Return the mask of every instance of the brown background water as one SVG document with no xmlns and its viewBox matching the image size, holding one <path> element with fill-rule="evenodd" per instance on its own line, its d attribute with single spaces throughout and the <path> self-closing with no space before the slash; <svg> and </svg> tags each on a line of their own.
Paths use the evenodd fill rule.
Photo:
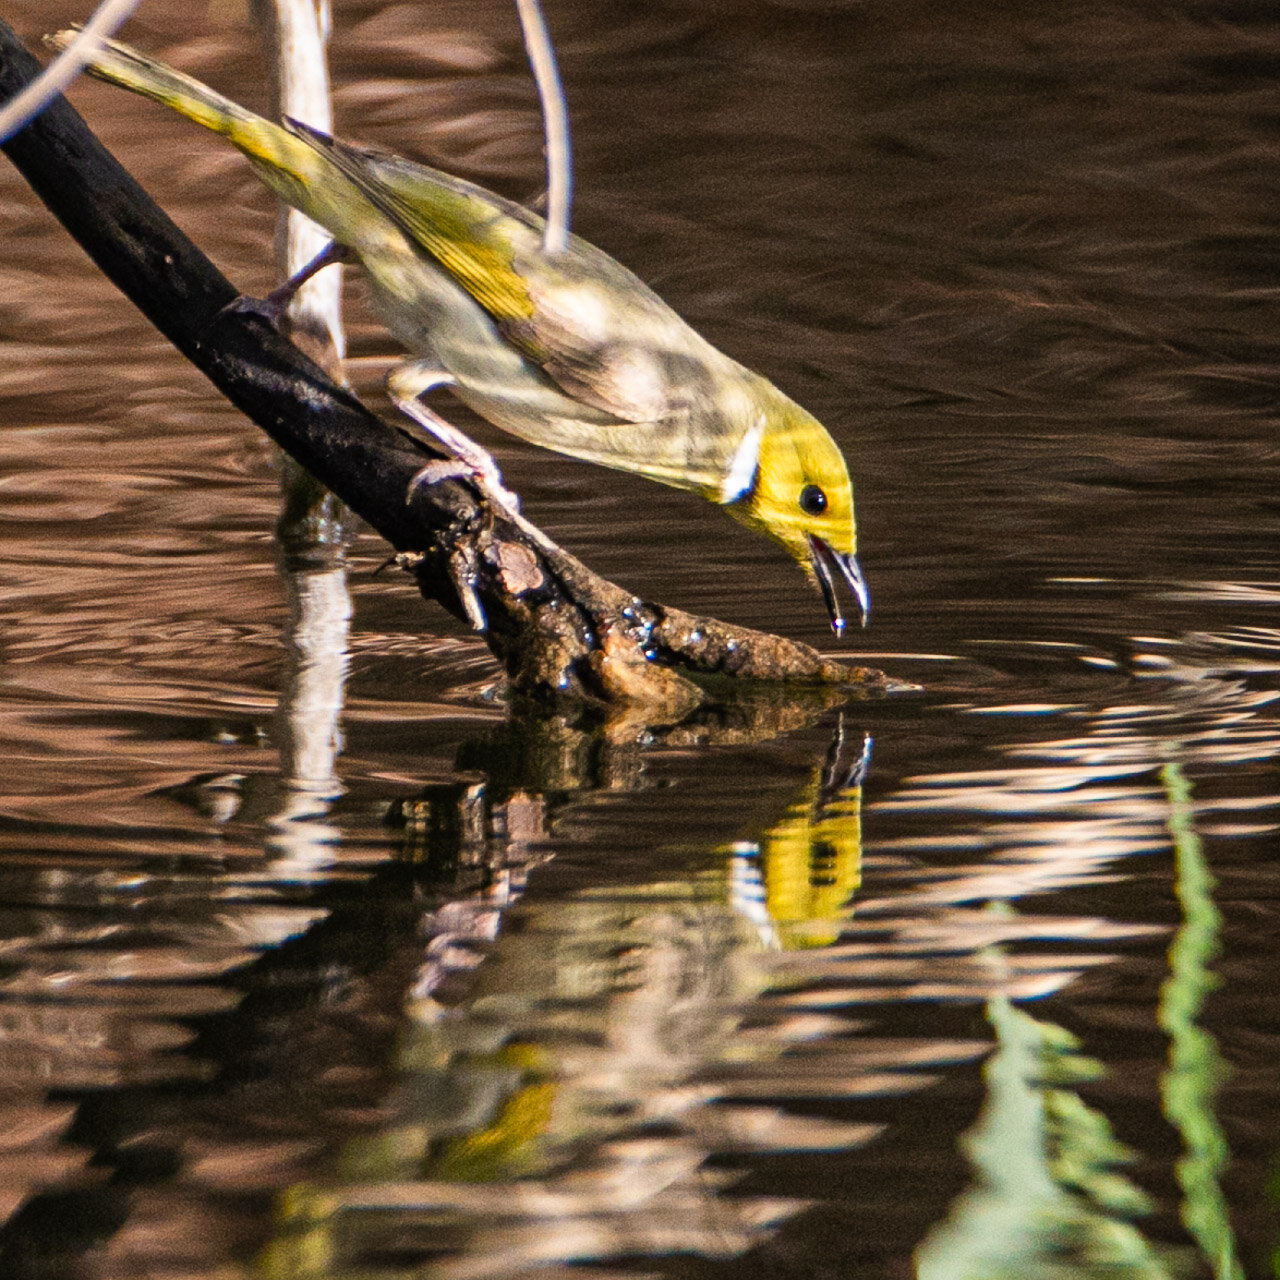
<svg viewBox="0 0 1280 1280">
<path fill-rule="evenodd" d="M 341 612 L 341 568 L 321 557 L 287 570 L 274 542 L 280 467 L 271 449 L 112 292 L 11 171 L 0 168 L 0 1267 L 4 1277 L 668 1275 L 694 1277 L 1272 1276 L 1278 1119 L 1276 674 L 1280 667 L 1275 335 L 1280 303 L 1280 15 L 1251 3 L 984 4 L 547 1 L 574 116 L 580 231 L 635 269 L 717 344 L 778 382 L 827 423 L 849 454 L 874 623 L 845 647 L 924 690 L 836 709 L 752 702 L 677 730 L 507 724 L 484 647 L 394 575 L 372 576 L 385 548 L 358 533 L 343 560 L 354 608 L 335 777 L 328 708 L 342 663 L 296 621 Z M 508 5 L 340 3 L 333 54 L 339 132 L 450 168 L 523 200 L 541 187 L 540 122 Z M 826 644 L 821 607 L 782 555 L 693 498 L 505 442 L 482 430 L 534 518 L 605 574 L 656 598 Z M 82 85 L 73 99 L 126 164 L 245 290 L 269 288 L 274 207 L 236 155 L 181 121 L 104 86 Z M 253 106 L 265 106 L 265 69 L 243 14 L 149 4 L 129 36 Z M 348 287 L 355 382 L 372 392 L 394 351 Z M 4 13 L 28 39 L 83 15 L 40 1 Z M 823 804 L 868 735 L 874 742 L 866 784 Z"/>
</svg>

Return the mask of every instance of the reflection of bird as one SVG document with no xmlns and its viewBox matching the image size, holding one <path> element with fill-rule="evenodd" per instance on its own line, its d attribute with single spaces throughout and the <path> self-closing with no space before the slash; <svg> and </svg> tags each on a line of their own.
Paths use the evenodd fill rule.
<svg viewBox="0 0 1280 1280">
<path fill-rule="evenodd" d="M 734 844 L 732 873 L 741 911 L 757 922 L 767 943 L 789 949 L 826 946 L 833 942 L 853 909 L 853 897 L 862 882 L 862 788 L 870 766 L 872 741 L 865 733 L 859 740 L 847 740 L 842 717 L 822 770 L 816 772 L 800 798 L 789 806 L 781 820 L 768 827 L 755 841 Z M 754 892 L 742 891 L 755 878 Z"/>
<path fill-rule="evenodd" d="M 486 454 L 425 407 L 418 397 L 442 385 L 495 425 L 535 444 L 700 493 L 746 525 L 779 541 L 819 585 L 837 634 L 844 628 L 835 586 L 842 580 L 851 589 L 865 623 L 869 596 L 857 561 L 852 491 L 843 455 L 820 423 L 763 378 L 726 357 L 699 336 L 634 275 L 598 249 L 573 236 L 564 252 L 548 254 L 541 249 L 542 218 L 477 186 L 389 154 L 356 148 L 290 120 L 280 126 L 255 115 L 198 82 L 113 41 L 94 55 L 92 73 L 162 103 L 231 140 L 278 196 L 329 230 L 339 248 L 302 274 L 346 254 L 361 262 L 388 328 L 419 357 L 393 371 L 388 384 L 397 406 L 476 471 L 497 479 Z M 61 32 L 50 41 L 64 46 L 73 32 Z"/>
</svg>

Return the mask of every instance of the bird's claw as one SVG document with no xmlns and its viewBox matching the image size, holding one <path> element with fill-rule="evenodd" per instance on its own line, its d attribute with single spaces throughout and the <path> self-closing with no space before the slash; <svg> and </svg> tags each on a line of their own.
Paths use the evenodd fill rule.
<svg viewBox="0 0 1280 1280">
<path fill-rule="evenodd" d="M 306 282 L 328 266 L 353 261 L 352 252 L 345 246 L 331 240 L 313 259 L 264 298 L 260 299 L 243 294 L 220 310 L 219 314 L 254 314 L 277 327 L 284 318 L 292 302 Z"/>
<path fill-rule="evenodd" d="M 478 467 L 460 459 L 435 459 L 423 466 L 411 479 L 406 494 L 406 505 L 411 502 L 418 487 L 434 485 L 452 479 L 460 479 L 472 483 L 485 500 L 512 517 L 518 516 L 520 507 L 518 496 L 506 488 L 496 468 Z"/>
<path fill-rule="evenodd" d="M 438 459 L 428 463 L 415 473 L 408 485 L 405 499 L 406 505 L 411 503 L 416 490 L 421 486 L 429 487 L 453 479 L 470 478 L 471 469 L 456 459 Z"/>
<path fill-rule="evenodd" d="M 286 313 L 291 297 L 278 298 L 275 292 L 262 299 L 242 294 L 221 308 L 218 313 L 219 316 L 237 315 L 249 315 L 258 317 L 274 327 L 278 327 Z"/>
</svg>

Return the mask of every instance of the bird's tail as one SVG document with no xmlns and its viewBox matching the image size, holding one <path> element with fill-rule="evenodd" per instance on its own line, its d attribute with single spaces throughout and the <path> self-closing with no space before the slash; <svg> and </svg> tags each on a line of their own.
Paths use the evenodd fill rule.
<svg viewBox="0 0 1280 1280">
<path fill-rule="evenodd" d="M 201 82 L 118 41 L 104 41 L 85 67 L 89 74 L 132 91 L 172 109 L 195 122 L 227 138 L 256 164 L 265 179 L 293 204 L 292 191 L 278 190 L 283 186 L 293 187 L 288 178 L 313 163 L 310 147 L 283 128 L 236 103 Z M 45 37 L 46 43 L 57 49 L 65 48 L 79 31 L 73 27 Z"/>
<path fill-rule="evenodd" d="M 233 138 L 237 127 L 262 119 L 200 82 L 122 43 L 108 40 L 101 45 L 87 65 L 86 70 L 96 77 L 123 87 L 171 108 L 190 119 L 216 132 Z M 57 49 L 64 49 L 79 32 L 76 26 L 45 37 L 46 43 Z"/>
</svg>

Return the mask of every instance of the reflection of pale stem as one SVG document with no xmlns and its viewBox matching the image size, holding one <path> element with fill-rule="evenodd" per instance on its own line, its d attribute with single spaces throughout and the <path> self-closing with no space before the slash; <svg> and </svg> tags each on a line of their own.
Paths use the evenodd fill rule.
<svg viewBox="0 0 1280 1280">
<path fill-rule="evenodd" d="M 78 76 L 106 39 L 110 38 L 135 10 L 141 0 L 104 0 L 74 39 L 42 73 L 0 109 L 0 142 L 5 141 L 41 112 L 55 96 L 64 91 Z"/>
<path fill-rule="evenodd" d="M 326 56 L 327 8 L 318 13 L 314 0 L 273 0 L 277 64 L 278 112 L 328 133 L 332 131 L 332 114 Z M 288 316 L 295 327 L 328 340 L 337 362 L 346 354 L 341 318 L 341 267 L 331 266 L 306 282 L 291 301 Z M 327 232 L 295 209 L 284 209 L 282 213 L 282 235 L 278 254 L 284 275 L 289 279 L 315 258 L 331 240 Z"/>
<path fill-rule="evenodd" d="M 332 800 L 340 789 L 336 779 L 336 757 L 341 745 L 339 724 L 348 659 L 347 647 L 351 607 L 344 569 L 341 565 L 322 570 L 285 569 L 284 576 L 292 600 L 286 638 L 288 667 L 281 694 L 278 724 L 281 775 L 288 789 L 279 811 L 271 818 L 269 847 L 276 860 L 272 874 L 303 879 L 330 866 L 340 834 L 326 819 Z"/>
<path fill-rule="evenodd" d="M 347 665 L 351 604 L 343 566 L 319 570 L 286 570 L 285 577 L 292 599 L 287 642 L 290 666 L 282 692 L 280 718 L 282 775 L 290 787 L 315 792 L 335 789 L 335 759 L 340 746 L 339 724 Z"/>
<path fill-rule="evenodd" d="M 328 876 L 341 835 L 337 827 L 327 819 L 331 801 L 331 796 L 296 789 L 288 795 L 279 811 L 271 817 L 267 847 L 272 860 L 270 874 L 275 882 L 293 881 L 304 882 L 316 877 L 323 878 Z"/>
<path fill-rule="evenodd" d="M 1185 1151 L 1176 1168 L 1183 1195 L 1182 1220 L 1210 1263 L 1215 1280 L 1243 1280 L 1245 1272 L 1239 1261 L 1219 1177 L 1231 1156 L 1212 1106 L 1221 1069 L 1214 1038 L 1197 1023 L 1206 996 L 1216 983 L 1208 966 L 1217 952 L 1221 918 L 1212 900 L 1213 884 L 1195 828 L 1190 785 L 1178 763 L 1170 761 L 1162 767 L 1161 778 L 1168 804 L 1168 825 L 1175 852 L 1175 885 L 1182 912 L 1182 923 L 1169 950 L 1170 976 L 1162 986 L 1158 1010 L 1158 1023 L 1170 1038 L 1169 1065 L 1161 1080 L 1164 1114 L 1181 1134 Z"/>
<path fill-rule="evenodd" d="M 526 48 L 539 94 L 544 123 L 548 177 L 547 212 L 543 244 L 544 251 L 549 254 L 563 251 L 567 246 L 572 195 L 572 157 L 567 109 L 551 40 L 538 0 L 516 0 Z"/>
</svg>

